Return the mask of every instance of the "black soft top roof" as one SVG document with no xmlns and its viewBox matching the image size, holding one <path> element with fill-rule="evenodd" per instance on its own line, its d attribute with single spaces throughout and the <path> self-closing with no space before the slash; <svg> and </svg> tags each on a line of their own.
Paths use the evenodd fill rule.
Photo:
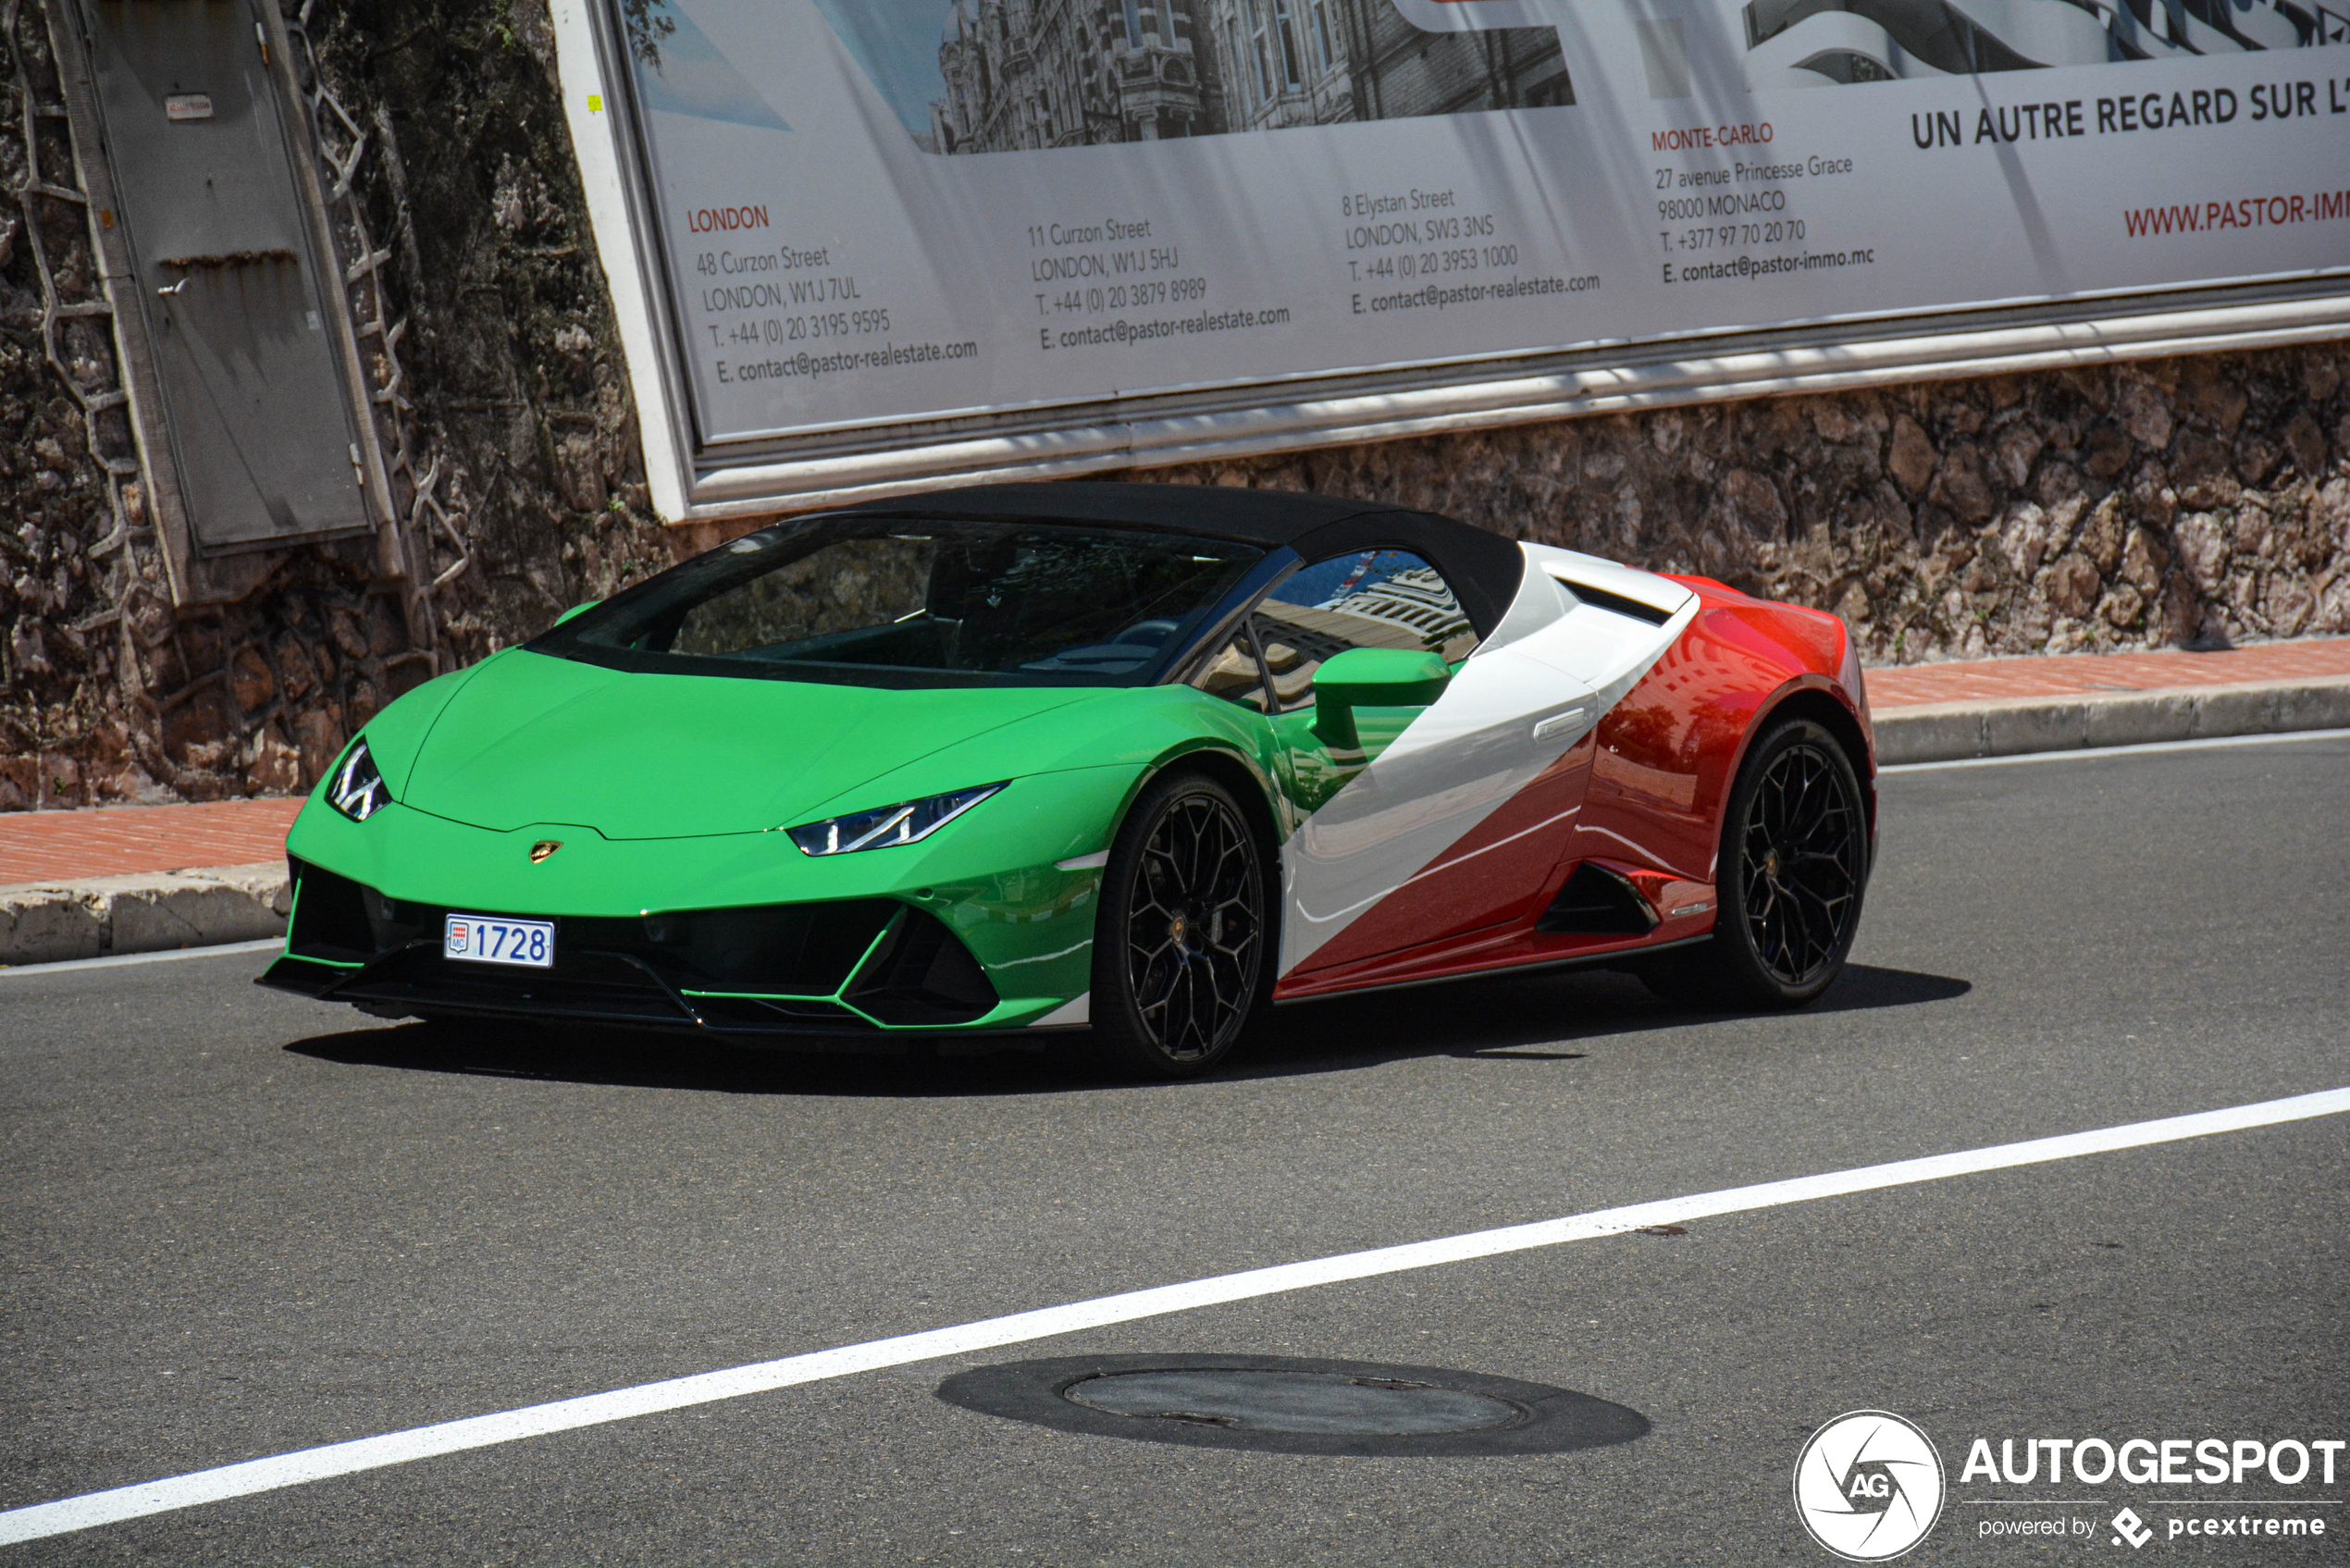
<svg viewBox="0 0 2350 1568">
<path fill-rule="evenodd" d="M 1516 592 L 1524 564 L 1523 551 L 1509 538 L 1439 515 L 1376 502 L 1301 492 L 1210 486 L 1096 482 L 1055 482 L 980 486 L 867 502 L 842 510 L 849 513 L 981 521 L 1067 523 L 1117 525 L 1233 540 L 1269 549 L 1288 547 L 1309 562 L 1367 549 L 1397 548 L 1421 555 L 1443 573 L 1481 636 L 1491 634 Z"/>
</svg>

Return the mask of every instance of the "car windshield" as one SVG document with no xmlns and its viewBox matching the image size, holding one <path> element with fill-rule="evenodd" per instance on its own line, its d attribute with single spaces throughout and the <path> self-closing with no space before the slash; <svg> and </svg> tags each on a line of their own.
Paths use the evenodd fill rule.
<svg viewBox="0 0 2350 1568">
<path fill-rule="evenodd" d="M 837 516 L 760 531 L 707 554 L 569 620 L 529 645 L 540 652 L 649 672 L 725 674 L 897 686 L 952 685 L 1128 685 L 1144 682 L 1263 555 L 1261 550 L 1224 541 L 1105 527 Z"/>
</svg>

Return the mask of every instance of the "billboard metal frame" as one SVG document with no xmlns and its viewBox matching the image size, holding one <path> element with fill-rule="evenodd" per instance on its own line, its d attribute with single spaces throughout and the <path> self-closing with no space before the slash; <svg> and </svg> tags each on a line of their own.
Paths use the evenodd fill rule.
<svg viewBox="0 0 2350 1568">
<path fill-rule="evenodd" d="M 2270 348 L 2350 336 L 2350 265 L 2240 281 L 1906 312 L 1444 361 L 1321 372 L 1172 392 L 872 422 L 776 438 L 713 443 L 702 439 L 681 363 L 667 258 L 651 210 L 650 162 L 612 0 L 554 0 L 560 80 L 599 252 L 609 280 L 636 396 L 654 508 L 672 524 L 771 515 L 963 483 L 1068 476 L 1125 468 L 1216 461 L 1667 406 L 2040 370 L 2207 352 Z"/>
</svg>

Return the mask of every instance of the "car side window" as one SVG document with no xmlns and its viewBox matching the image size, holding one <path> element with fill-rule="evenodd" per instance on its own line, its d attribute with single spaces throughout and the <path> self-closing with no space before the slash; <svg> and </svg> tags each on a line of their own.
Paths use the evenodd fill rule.
<svg viewBox="0 0 2350 1568">
<path fill-rule="evenodd" d="M 1436 652 L 1450 664 L 1466 658 L 1480 640 L 1452 589 L 1433 565 L 1416 554 L 1396 549 L 1357 551 L 1312 563 L 1281 582 L 1259 603 L 1255 615 L 1256 635 L 1271 681 L 1277 711 L 1288 712 L 1311 705 L 1313 675 L 1323 661 L 1351 648 L 1387 648 Z"/>
<path fill-rule="evenodd" d="M 1260 714 L 1268 712 L 1268 687 L 1247 626 L 1244 623 L 1191 681 L 1193 685 L 1208 695 L 1231 702 Z"/>
</svg>

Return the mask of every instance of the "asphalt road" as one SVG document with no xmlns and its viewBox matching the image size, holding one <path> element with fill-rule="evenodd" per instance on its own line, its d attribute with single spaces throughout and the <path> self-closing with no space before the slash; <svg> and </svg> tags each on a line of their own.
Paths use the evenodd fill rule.
<svg viewBox="0 0 2350 1568">
<path fill-rule="evenodd" d="M 477 1414 L 1253 1266 L 2350 1085 L 2350 741 L 2330 740 L 1904 772 L 1885 781 L 1885 842 L 1853 971 L 1822 1005 L 1794 1016 L 1730 1019 L 1675 1011 L 1610 975 L 1485 983 L 1289 1008 L 1233 1071 L 1207 1082 L 1149 1087 L 1096 1083 L 1024 1056 L 921 1063 L 773 1056 L 635 1038 L 451 1036 L 254 989 L 252 956 L 0 977 L 1 1509 Z M 1789 1502 L 1790 1468 L 1808 1432 L 1856 1407 L 1898 1411 L 1935 1436 L 1954 1500 L 1910 1562 L 2008 1562 L 2058 1556 L 2321 1562 L 2350 1557 L 2350 1456 L 2334 1486 L 2024 1488 L 1959 1480 L 1972 1437 L 2350 1438 L 2348 1117 L 2334 1117 L 1723 1217 L 1227 1304 L 487 1448 L 0 1549 L 5 1563 L 1826 1563 Z M 1257 1353 L 1443 1367 L 1571 1389 L 1637 1410 L 1651 1428 L 1633 1442 L 1551 1455 L 1368 1459 L 1132 1442 L 1007 1420 L 941 1401 L 940 1380 L 976 1365 L 1090 1353 Z M 2332 1500 L 2322 1541 L 1985 1541 L 1986 1498 L 2093 1499 L 2084 1515 L 2183 1498 Z"/>
</svg>

